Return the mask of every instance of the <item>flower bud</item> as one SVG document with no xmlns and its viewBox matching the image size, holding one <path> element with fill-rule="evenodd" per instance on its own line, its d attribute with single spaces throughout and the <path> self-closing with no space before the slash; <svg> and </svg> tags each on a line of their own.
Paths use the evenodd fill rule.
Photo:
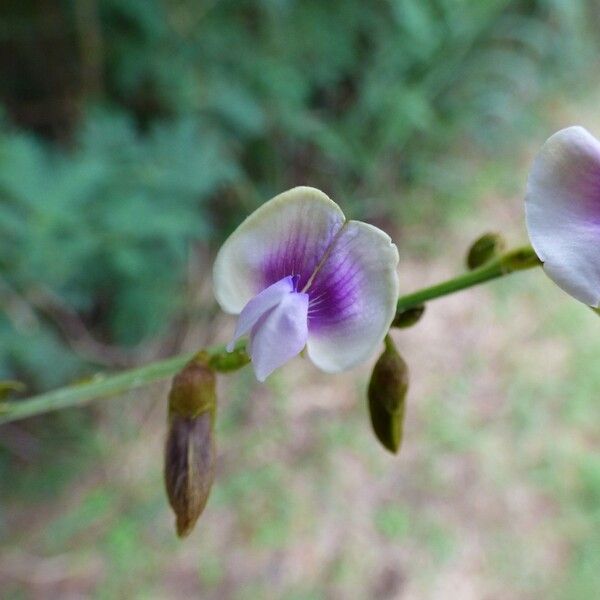
<svg viewBox="0 0 600 600">
<path fill-rule="evenodd" d="M 505 250 L 505 241 L 499 234 L 493 233 L 486 233 L 473 243 L 467 255 L 467 267 L 472 270 L 482 266 L 494 258 L 500 255 Z"/>
<path fill-rule="evenodd" d="M 215 375 L 200 355 L 175 376 L 169 396 L 169 429 L 165 449 L 165 485 L 170 504 L 175 512 L 177 535 L 182 538 L 190 533 L 206 505 L 214 479 L 215 461 L 214 419 L 216 402 Z"/>
<path fill-rule="evenodd" d="M 397 453 L 402 441 L 404 416 L 405 412 L 405 400 L 408 387 L 408 368 L 405 362 L 398 352 L 391 338 L 387 336 L 385 342 L 386 346 L 384 351 L 374 366 L 368 390 L 368 399 L 370 418 L 375 435 L 384 446 L 393 453 Z"/>
<path fill-rule="evenodd" d="M 407 328 L 416 324 L 422 317 L 425 311 L 425 305 L 420 305 L 406 309 L 397 313 L 390 327 L 403 328 Z"/>
</svg>

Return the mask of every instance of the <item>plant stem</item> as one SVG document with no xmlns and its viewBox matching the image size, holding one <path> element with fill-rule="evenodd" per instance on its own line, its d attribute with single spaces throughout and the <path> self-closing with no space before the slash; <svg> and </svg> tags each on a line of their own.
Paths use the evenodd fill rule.
<svg viewBox="0 0 600 600">
<path fill-rule="evenodd" d="M 185 353 L 171 358 L 112 375 L 97 375 L 89 381 L 72 385 L 26 399 L 0 403 L 0 424 L 18 420 L 48 412 L 81 405 L 97 398 L 104 398 L 128 392 L 154 382 L 169 378 L 175 374 L 189 361 L 193 359 L 196 353 Z M 407 310 L 421 305 L 427 301 L 453 293 L 517 271 L 535 267 L 541 264 L 531 247 L 523 247 L 509 252 L 472 271 L 438 284 L 401 297 L 397 304 L 397 315 Z M 241 368 L 250 361 L 244 342 L 240 342 L 232 353 L 227 353 L 223 346 L 216 346 L 201 351 L 208 354 L 210 366 L 218 372 L 229 372 Z"/>
<path fill-rule="evenodd" d="M 97 398 L 104 398 L 125 393 L 151 383 L 171 377 L 193 359 L 196 353 L 190 352 L 112 375 L 99 374 L 87 381 L 78 383 L 26 399 L 0 403 L 0 424 L 22 419 L 51 411 L 81 405 Z M 227 353 L 223 346 L 215 346 L 202 351 L 210 356 L 209 365 L 218 372 L 226 372 L 239 369 L 250 361 L 241 342 L 232 353 Z"/>
<path fill-rule="evenodd" d="M 421 305 L 427 301 L 451 294 L 509 274 L 513 272 L 540 266 L 541 262 L 531 247 L 522 247 L 508 252 L 494 259 L 478 268 L 446 281 L 401 297 L 398 299 L 396 315 Z"/>
<path fill-rule="evenodd" d="M 156 362 L 137 368 L 108 376 L 100 375 L 94 376 L 91 380 L 65 387 L 20 401 L 11 401 L 0 404 L 0 424 L 25 418 L 47 412 L 84 404 L 93 399 L 123 393 L 149 383 L 168 377 L 180 369 L 193 357 L 194 353 L 188 353 L 165 360 Z"/>
</svg>

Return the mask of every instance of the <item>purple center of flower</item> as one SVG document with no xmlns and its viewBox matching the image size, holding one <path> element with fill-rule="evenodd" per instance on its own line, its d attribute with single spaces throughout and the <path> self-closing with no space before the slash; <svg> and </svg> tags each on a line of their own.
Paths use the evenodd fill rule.
<svg viewBox="0 0 600 600">
<path fill-rule="evenodd" d="M 360 309 L 358 305 L 360 280 L 360 270 L 354 263 L 350 254 L 345 253 L 343 244 L 336 242 L 336 235 L 340 230 L 332 232 L 323 243 L 320 255 L 314 254 L 314 248 L 307 249 L 306 238 L 293 233 L 278 246 L 267 258 L 262 269 L 263 275 L 263 284 L 266 288 L 286 277 L 292 276 L 294 281 L 294 292 L 305 292 L 309 297 L 308 320 L 309 330 L 316 331 L 334 326 L 358 313 Z"/>
</svg>

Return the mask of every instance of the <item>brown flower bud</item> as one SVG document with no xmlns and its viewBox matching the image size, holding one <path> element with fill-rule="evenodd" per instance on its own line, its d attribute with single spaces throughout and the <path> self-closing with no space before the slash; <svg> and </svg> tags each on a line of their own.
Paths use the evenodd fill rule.
<svg viewBox="0 0 600 600">
<path fill-rule="evenodd" d="M 176 514 L 176 526 L 178 537 L 184 537 L 190 533 L 206 505 L 214 479 L 215 461 L 214 418 L 216 402 L 215 381 L 215 373 L 203 362 L 202 357 L 198 357 L 175 376 L 169 396 L 169 429 L 165 449 L 165 485 L 170 504 Z"/>
<path fill-rule="evenodd" d="M 173 417 L 170 425 L 165 452 L 165 481 L 169 501 L 176 515 L 177 536 L 184 537 L 190 533 L 206 505 L 214 479 L 215 459 L 215 447 L 211 412 L 206 412 L 199 416 L 191 419 L 178 416 Z"/>
<path fill-rule="evenodd" d="M 368 402 L 371 421 L 374 432 L 379 441 L 391 452 L 396 453 L 400 447 L 402 440 L 405 409 L 405 400 L 409 382 L 408 368 L 405 362 L 398 352 L 391 338 L 387 336 L 385 342 L 386 348 L 374 366 L 368 390 Z"/>
</svg>

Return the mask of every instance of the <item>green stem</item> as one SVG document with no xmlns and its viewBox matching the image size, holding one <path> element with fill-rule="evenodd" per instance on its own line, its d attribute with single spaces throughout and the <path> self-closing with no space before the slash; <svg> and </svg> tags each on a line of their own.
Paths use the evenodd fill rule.
<svg viewBox="0 0 600 600">
<path fill-rule="evenodd" d="M 112 375 L 97 375 L 87 381 L 62 388 L 26 399 L 0 403 L 0 424 L 18 420 L 48 412 L 81 405 L 97 398 L 105 398 L 128 392 L 151 383 L 171 377 L 193 359 L 196 353 L 188 352 L 163 360 Z M 209 365 L 218 372 L 227 372 L 238 369 L 251 361 L 244 348 L 244 344 L 240 342 L 232 353 L 227 353 L 223 346 L 216 346 L 203 350 L 209 357 Z"/>
<path fill-rule="evenodd" d="M 427 288 L 422 289 L 410 294 L 400 297 L 397 304 L 397 316 L 406 310 L 420 306 L 428 301 L 460 291 L 509 274 L 513 272 L 540 266 L 541 262 L 531 247 L 522 247 L 508 252 L 494 259 L 478 268 L 446 281 Z"/>
<path fill-rule="evenodd" d="M 96 398 L 107 397 L 132 390 L 143 385 L 168 377 L 182 368 L 184 364 L 193 357 L 194 353 L 188 353 L 109 376 L 98 375 L 86 382 L 76 384 L 20 401 L 11 401 L 0 404 L 0 424 L 29 417 L 43 413 L 84 404 Z"/>
<path fill-rule="evenodd" d="M 128 392 L 154 382 L 171 377 L 196 355 L 192 353 L 185 353 L 171 358 L 112 375 L 98 375 L 89 381 L 73 385 L 26 399 L 0 403 L 0 424 L 18 420 L 48 412 L 70 407 L 82 405 L 96 398 L 104 398 Z M 407 310 L 421 305 L 427 301 L 456 292 L 517 271 L 535 267 L 541 264 L 531 247 L 524 247 L 509 252 L 476 269 L 442 283 L 418 291 L 400 298 L 397 305 L 397 315 Z M 240 342 L 232 353 L 227 353 L 223 346 L 217 346 L 202 350 L 210 356 L 209 365 L 218 372 L 229 372 L 241 368 L 250 361 L 244 342 Z"/>
</svg>

